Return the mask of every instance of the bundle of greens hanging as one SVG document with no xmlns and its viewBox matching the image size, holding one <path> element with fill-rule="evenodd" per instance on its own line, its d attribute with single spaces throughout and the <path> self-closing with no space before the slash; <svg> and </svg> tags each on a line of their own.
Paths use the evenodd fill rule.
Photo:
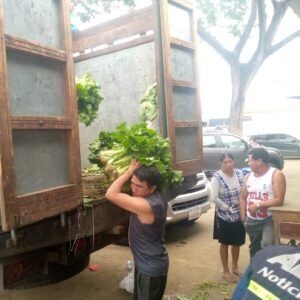
<svg viewBox="0 0 300 300">
<path fill-rule="evenodd" d="M 157 84 L 155 83 L 147 88 L 146 92 L 141 101 L 139 113 L 140 118 L 142 122 L 148 122 L 152 121 L 157 118 L 158 114 L 158 105 L 157 88 Z"/>
<path fill-rule="evenodd" d="M 169 145 L 169 140 L 160 137 L 156 131 L 147 127 L 145 123 L 134 124 L 131 128 L 124 123 L 121 123 L 114 132 L 100 132 L 97 140 L 89 146 L 90 154 L 89 159 L 91 163 L 95 163 L 103 168 L 106 176 L 112 181 L 114 180 L 124 173 L 133 159 L 137 159 L 139 163 L 147 166 L 152 165 L 156 166 L 160 173 L 162 178 L 161 187 L 168 185 L 173 186 L 181 183 L 183 179 L 181 171 L 176 171 L 172 169 L 172 156 Z"/>
<path fill-rule="evenodd" d="M 103 96 L 102 94 L 101 87 L 97 85 L 96 81 L 93 78 L 91 74 L 87 73 L 80 78 L 76 78 L 77 104 L 78 102 L 78 117 L 79 121 L 87 126 L 91 125 L 97 116 L 100 104 L 103 100 Z"/>
</svg>

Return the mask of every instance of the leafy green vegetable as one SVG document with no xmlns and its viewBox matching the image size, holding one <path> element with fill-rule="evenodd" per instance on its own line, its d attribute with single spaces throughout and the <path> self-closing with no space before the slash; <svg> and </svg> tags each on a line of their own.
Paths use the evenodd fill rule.
<svg viewBox="0 0 300 300">
<path fill-rule="evenodd" d="M 96 164 L 94 164 L 90 167 L 84 168 L 81 170 L 82 176 L 87 175 L 92 175 L 101 174 L 101 170 L 99 166 Z"/>
<path fill-rule="evenodd" d="M 97 116 L 98 111 L 100 103 L 103 99 L 103 97 L 100 86 L 97 85 L 95 80 L 92 78 L 91 74 L 87 73 L 82 78 L 76 78 L 77 102 L 78 100 L 78 115 L 79 121 L 83 123 L 87 126 L 89 126 Z"/>
<path fill-rule="evenodd" d="M 92 143 L 89 146 L 90 153 L 88 158 L 91 163 L 93 164 L 97 164 L 98 166 L 103 168 L 105 166 L 101 163 L 100 158 L 100 151 L 104 150 L 105 149 L 111 149 L 113 146 L 115 142 L 117 142 L 116 138 L 114 137 L 112 133 L 104 131 L 102 131 L 101 133 L 100 131 L 98 138 Z"/>
<path fill-rule="evenodd" d="M 114 180 L 125 172 L 132 159 L 137 159 L 141 164 L 149 166 L 154 165 L 158 169 L 162 176 L 161 187 L 168 185 L 173 185 L 180 184 L 183 179 L 181 171 L 176 171 L 172 170 L 172 157 L 169 145 L 169 140 L 159 136 L 156 131 L 147 127 L 145 123 L 134 124 L 131 128 L 124 123 L 121 123 L 114 132 L 100 132 L 99 137 L 95 142 L 91 144 L 89 148 L 91 152 L 89 158 L 92 163 L 95 163 L 104 168 L 104 171 L 108 178 Z"/>
<path fill-rule="evenodd" d="M 149 86 L 144 96 L 141 101 L 139 115 L 142 122 L 151 121 L 153 121 L 158 115 L 158 106 L 157 89 L 157 85 L 156 83 L 150 86 Z"/>
</svg>

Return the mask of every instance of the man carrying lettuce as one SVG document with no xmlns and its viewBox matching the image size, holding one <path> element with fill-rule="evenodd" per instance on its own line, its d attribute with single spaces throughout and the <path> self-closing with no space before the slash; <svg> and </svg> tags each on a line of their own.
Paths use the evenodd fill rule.
<svg viewBox="0 0 300 300">
<path fill-rule="evenodd" d="M 167 202 L 163 195 L 158 189 L 161 184 L 161 176 L 156 167 L 141 165 L 134 159 L 126 172 L 115 180 L 108 189 L 105 196 L 109 201 L 126 210 L 131 212 L 129 228 L 129 242 L 134 259 L 135 266 L 134 283 L 134 300 L 162 300 L 166 284 L 169 262 L 168 254 L 165 245 L 165 234 L 167 207 Z M 131 179 L 131 195 L 122 192 L 123 186 Z"/>
</svg>

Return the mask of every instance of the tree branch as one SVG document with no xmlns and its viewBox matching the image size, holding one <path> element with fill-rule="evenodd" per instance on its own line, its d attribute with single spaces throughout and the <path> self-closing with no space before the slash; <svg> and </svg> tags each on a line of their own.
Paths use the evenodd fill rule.
<svg viewBox="0 0 300 300">
<path fill-rule="evenodd" d="M 274 10 L 276 10 L 278 5 L 279 5 L 279 6 L 283 4 L 285 5 L 289 5 L 290 2 L 292 2 L 292 0 L 284 0 L 280 1 L 276 0 L 272 0 L 272 2 L 271 0 Z"/>
<path fill-rule="evenodd" d="M 276 44 L 268 48 L 267 52 L 267 56 L 273 55 L 272 54 L 280 49 L 295 39 L 295 38 L 300 37 L 300 31 L 297 31 L 282 40 Z"/>
<path fill-rule="evenodd" d="M 267 31 L 266 40 L 266 44 L 270 46 L 271 46 L 273 40 L 277 32 L 283 18 L 288 8 L 288 2 L 290 2 L 291 1 L 278 2 L 274 0 L 272 1 L 274 9 L 274 13 L 268 29 Z"/>
<path fill-rule="evenodd" d="M 266 31 L 263 24 L 267 21 L 263 20 L 263 13 L 261 13 L 261 19 L 259 19 L 262 24 L 259 24 L 259 29 L 260 33 L 259 44 L 255 52 L 251 58 L 249 62 L 250 65 L 255 65 L 255 61 L 260 66 L 264 60 L 269 56 L 276 51 L 276 48 L 280 49 L 283 45 L 281 46 L 277 44 L 277 46 L 272 46 L 272 43 L 288 7 L 288 3 L 290 0 L 279 2 L 275 0 L 272 0 L 274 11 L 270 24 Z M 259 6 L 259 10 L 264 8 Z"/>
<path fill-rule="evenodd" d="M 204 29 L 199 26 L 197 31 L 199 36 L 213 48 L 217 51 L 217 53 L 221 55 L 224 59 L 225 60 L 230 64 L 234 56 L 233 57 L 233 53 L 232 53 L 226 49 L 217 41 L 215 37 L 214 37 L 208 32 Z"/>
<path fill-rule="evenodd" d="M 255 23 L 256 19 L 256 11 L 257 1 L 255 0 L 253 0 L 251 4 L 251 8 L 250 13 L 245 29 L 238 42 L 234 49 L 234 51 L 237 55 L 239 57 L 249 37 Z"/>
<path fill-rule="evenodd" d="M 262 1 L 258 1 L 258 11 L 259 29 L 259 44 L 258 42 L 259 47 L 264 43 L 266 32 L 266 17 L 267 19 L 265 8 L 265 1 L 263 0 Z"/>
</svg>

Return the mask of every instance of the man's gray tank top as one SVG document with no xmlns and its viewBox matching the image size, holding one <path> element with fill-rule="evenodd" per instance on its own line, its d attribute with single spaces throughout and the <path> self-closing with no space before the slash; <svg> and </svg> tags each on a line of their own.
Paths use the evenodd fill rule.
<svg viewBox="0 0 300 300">
<path fill-rule="evenodd" d="M 131 213 L 129 229 L 129 238 L 131 250 L 134 258 L 135 268 L 142 274 L 152 277 L 167 275 L 169 263 L 168 254 L 165 245 L 165 229 L 166 225 L 167 203 L 164 196 L 159 192 L 155 192 L 145 199 L 149 202 L 154 214 L 154 222 L 151 224 L 142 224 L 135 213 Z"/>
</svg>

